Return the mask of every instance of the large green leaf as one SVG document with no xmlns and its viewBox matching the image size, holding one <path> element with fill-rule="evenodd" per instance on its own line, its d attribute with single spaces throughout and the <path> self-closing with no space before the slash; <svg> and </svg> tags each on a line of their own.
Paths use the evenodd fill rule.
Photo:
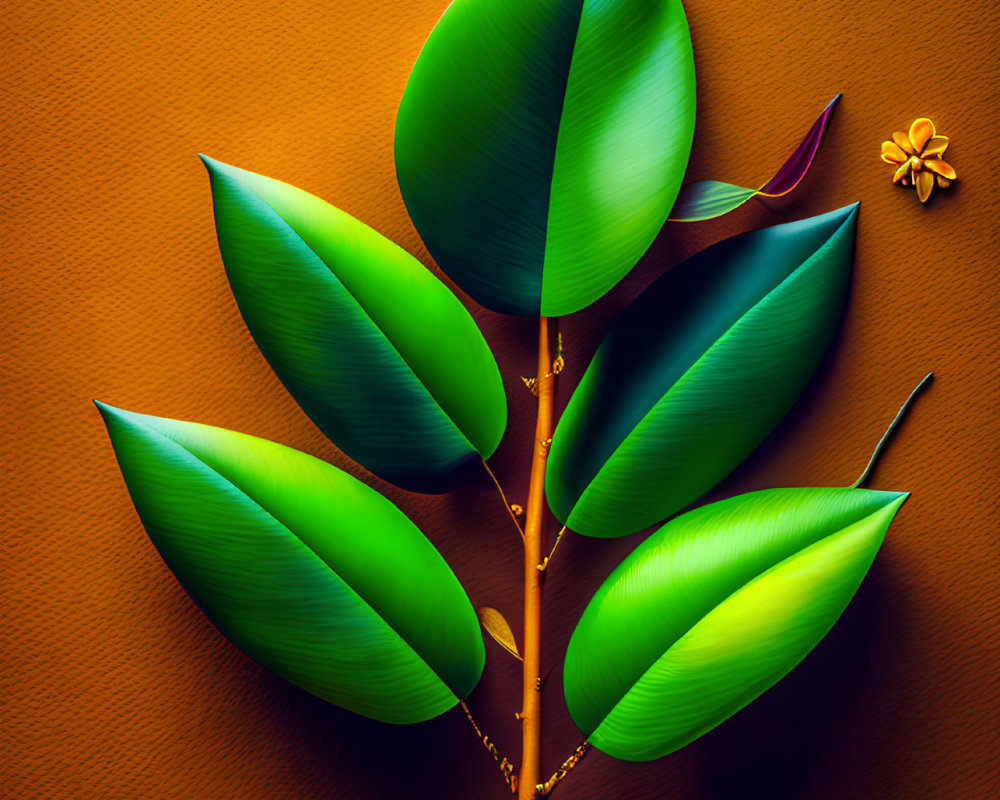
<svg viewBox="0 0 1000 800">
<path fill-rule="evenodd" d="M 697 254 L 656 281 L 616 320 L 573 395 L 554 433 L 546 474 L 546 492 L 551 510 L 570 529 L 590 536 L 622 536 L 661 521 L 706 492 L 751 453 L 788 410 L 808 382 L 835 333 L 845 306 L 855 239 L 857 204 L 831 213 L 736 236 Z"/>
<path fill-rule="evenodd" d="M 680 0 L 455 0 L 433 30 L 413 68 L 398 112 L 395 145 L 397 175 L 407 208 L 421 237 L 442 269 L 482 305 L 509 314 L 556 316 L 578 311 L 603 295 L 631 269 L 656 236 L 677 197 L 692 142 L 695 113 L 695 75 L 688 27 Z"/>
<path fill-rule="evenodd" d="M 210 174 L 219 244 L 232 290 L 254 339 L 285 386 L 319 428 L 348 455 L 384 479 L 410 489 L 439 491 L 468 460 L 489 457 L 498 445 L 506 424 L 506 402 L 497 365 L 475 322 L 453 294 L 412 256 L 352 216 L 293 186 L 203 157 Z"/>
<path fill-rule="evenodd" d="M 592 598 L 570 640 L 564 667 L 565 696 L 574 721 L 596 747 L 613 756 L 634 761 L 652 760 L 677 750 L 725 720 L 782 678 L 826 635 L 856 591 L 883 540 L 884 534 L 906 494 L 858 489 L 818 488 L 766 490 L 739 496 L 693 510 L 665 524 L 622 562 Z"/>
<path fill-rule="evenodd" d="M 137 414 L 98 403 L 137 512 L 157 549 L 182 584 L 222 633 L 251 657 L 293 683 L 333 703 L 365 716 L 398 724 L 418 722 L 443 713 L 471 691 L 482 673 L 485 655 L 477 617 L 461 585 L 439 553 L 406 516 L 388 500 L 343 471 L 304 453 L 258 438 L 213 427 Z"/>
</svg>

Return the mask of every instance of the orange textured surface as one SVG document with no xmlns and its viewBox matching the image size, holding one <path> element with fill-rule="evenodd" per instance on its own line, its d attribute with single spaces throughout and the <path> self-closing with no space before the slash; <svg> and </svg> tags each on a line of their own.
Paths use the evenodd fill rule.
<svg viewBox="0 0 1000 800">
<path fill-rule="evenodd" d="M 4 13 L 3 360 L 2 646 L 0 787 L 7 798 L 482 798 L 509 796 L 494 764 L 458 711 L 412 729 L 381 726 L 332 708 L 263 671 L 223 640 L 183 593 L 149 544 L 132 508 L 91 397 L 138 411 L 210 423 L 263 436 L 348 465 L 293 404 L 252 344 L 230 295 L 216 249 L 208 185 L 197 151 L 302 186 L 358 216 L 427 260 L 398 197 L 392 164 L 392 121 L 411 64 L 447 0 L 341 2 L 93 3 L 13 0 Z M 611 316 L 636 292 L 680 258 L 735 232 L 863 201 L 849 318 L 827 364 L 785 423 L 713 496 L 772 486 L 845 484 L 853 480 L 898 403 L 928 368 L 938 373 L 875 472 L 873 487 L 912 490 L 859 597 L 826 641 L 783 683 L 723 726 L 674 757 L 634 766 L 592 752 L 558 791 L 565 798 L 971 799 L 997 797 L 998 511 L 999 188 L 994 163 L 1000 25 L 992 2 L 967 0 L 934 8 L 909 0 L 890 2 L 689 0 L 699 82 L 699 119 L 689 178 L 766 181 L 835 92 L 845 93 L 812 174 L 788 199 L 766 205 L 757 200 L 722 221 L 668 227 L 635 272 L 602 303 L 563 322 L 568 362 L 558 393 L 563 404 Z M 391 491 L 451 562 L 475 603 L 497 606 L 520 630 L 520 542 L 485 478 L 455 497 L 429 498 Z M 558 665 L 570 632 L 592 591 L 638 540 L 566 540 L 546 579 L 543 664 Z M 524 502 L 534 406 L 517 377 L 534 369 L 534 323 L 475 310 L 504 372 L 514 419 L 493 465 L 515 501 Z M 878 159 L 880 141 L 921 114 L 932 117 L 953 142 L 948 154 L 961 179 L 926 207 L 890 181 L 891 168 Z M 487 672 L 469 703 L 501 751 L 518 758 L 519 665 L 490 643 Z M 558 667 L 545 692 L 543 771 L 549 773 L 580 741 L 563 705 Z"/>
</svg>

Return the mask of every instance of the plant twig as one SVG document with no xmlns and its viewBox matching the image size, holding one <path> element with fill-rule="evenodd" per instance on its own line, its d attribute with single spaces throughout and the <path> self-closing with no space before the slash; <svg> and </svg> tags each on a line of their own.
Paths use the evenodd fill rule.
<svg viewBox="0 0 1000 800">
<path fill-rule="evenodd" d="M 851 488 L 859 488 L 865 485 L 869 479 L 879 457 L 882 451 L 902 420 L 904 416 L 916 397 L 921 391 L 933 379 L 933 372 L 929 372 L 912 391 L 901 407 L 878 443 L 865 469 L 856 481 L 852 484 Z"/>
<path fill-rule="evenodd" d="M 591 747 L 591 744 L 585 740 L 563 763 L 550 779 L 543 784 L 537 784 L 536 789 L 538 797 L 547 797 L 553 790 L 579 762 L 586 754 Z"/>
<path fill-rule="evenodd" d="M 503 775 L 510 789 L 512 794 L 517 793 L 517 776 L 513 773 L 514 765 L 505 757 L 501 757 L 495 745 L 481 730 L 474 719 L 464 699 L 460 699 L 460 704 L 468 719 L 479 738 L 498 764 Z"/>
<path fill-rule="evenodd" d="M 544 504 L 544 475 L 553 429 L 554 403 L 554 377 L 550 341 L 549 318 L 541 317 L 539 321 L 539 341 L 536 382 L 538 393 L 538 408 L 524 528 L 524 624 L 522 702 L 520 717 L 522 724 L 522 757 L 518 785 L 518 800 L 534 800 L 539 777 L 541 718 L 540 633 L 542 572 L 538 568 L 541 558 Z"/>
<path fill-rule="evenodd" d="M 539 571 L 544 573 L 547 568 L 549 563 L 554 555 L 556 549 L 568 527 L 564 525 L 557 535 L 557 536 L 549 554 L 543 559 L 541 563 L 536 566 Z"/>
<path fill-rule="evenodd" d="M 498 491 L 507 511 L 517 528 L 522 539 L 524 539 L 524 532 L 509 502 L 499 481 L 488 465 L 485 459 L 481 459 L 483 465 L 486 471 L 492 479 Z"/>
</svg>

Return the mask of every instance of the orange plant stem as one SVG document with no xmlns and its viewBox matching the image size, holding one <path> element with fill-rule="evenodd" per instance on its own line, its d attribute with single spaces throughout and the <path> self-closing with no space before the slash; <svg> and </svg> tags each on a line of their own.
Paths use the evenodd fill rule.
<svg viewBox="0 0 1000 800">
<path fill-rule="evenodd" d="M 545 467 L 553 429 L 554 389 L 548 318 L 540 317 L 539 344 L 536 384 L 538 392 L 538 408 L 524 528 L 524 639 L 523 644 L 522 757 L 518 785 L 518 800 L 531 800 L 536 797 L 536 788 L 539 783 L 541 724 L 540 647 L 540 628 L 542 572 L 538 569 L 542 556 Z"/>
</svg>

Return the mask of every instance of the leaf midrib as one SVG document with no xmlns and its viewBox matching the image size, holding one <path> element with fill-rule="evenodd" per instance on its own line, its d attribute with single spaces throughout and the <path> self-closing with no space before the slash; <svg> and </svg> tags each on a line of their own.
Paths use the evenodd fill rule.
<svg viewBox="0 0 1000 800">
<path fill-rule="evenodd" d="M 342 289 L 344 293 L 357 307 L 361 313 L 381 335 L 382 339 L 405 367 L 416 383 L 434 406 L 474 454 L 479 452 L 462 430 L 458 426 L 421 379 L 419 374 L 384 330 L 332 268 L 319 254 L 293 224 L 286 219 L 268 200 L 238 176 L 233 176 L 245 190 L 250 192 L 268 207 L 271 213 L 288 228 L 326 270 L 329 275 Z"/>
<path fill-rule="evenodd" d="M 829 245 L 851 219 L 849 214 L 823 243 L 812 252 L 808 258 L 796 267 L 779 283 L 749 306 L 727 327 L 725 331 L 715 338 L 702 354 L 680 373 L 670 386 L 649 408 L 615 447 L 602 464 L 573 503 L 567 519 L 571 519 L 573 514 L 593 489 L 601 475 L 608 469 L 621 449 L 627 444 L 635 432 L 667 399 L 678 385 L 707 358 L 717 346 L 732 335 L 734 330 L 746 317 L 780 291 L 825 248 Z M 571 524 L 568 529 L 573 530 Z"/>
<path fill-rule="evenodd" d="M 374 606 L 341 576 L 303 539 L 273 511 L 255 498 L 248 490 L 204 459 L 191 449 L 168 434 L 141 421 L 134 421 L 139 425 L 182 450 L 189 455 L 198 463 L 236 489 L 245 498 L 275 521 L 293 540 L 297 542 L 351 593 L 369 610 L 371 614 L 408 648 L 419 660 L 453 695 L 457 696 L 452 688 L 426 660 L 420 652 L 398 631 L 390 624 Z"/>
<path fill-rule="evenodd" d="M 545 291 L 545 266 L 548 262 L 550 214 L 554 184 L 556 177 L 556 164 L 560 137 L 563 130 L 563 122 L 566 112 L 566 104 L 575 55 L 579 41 L 579 34 L 584 11 L 588 0 L 579 0 L 575 28 L 573 32 L 573 45 L 570 49 L 565 72 L 562 98 L 556 130 L 555 139 L 552 146 L 545 211 L 545 226 L 542 234 L 543 238 L 541 257 L 541 263 L 539 267 L 539 289 L 538 293 L 539 315 L 544 301 Z"/>
<path fill-rule="evenodd" d="M 798 556 L 805 550 L 827 540 L 848 528 L 861 523 L 883 512 L 887 504 L 883 504 L 873 511 L 799 548 L 784 558 L 776 562 L 766 569 L 744 582 L 720 600 L 712 605 L 706 612 L 702 614 L 679 635 L 663 648 L 663 652 L 650 663 L 629 686 L 629 687 L 607 712 L 603 714 L 600 721 L 588 735 L 592 735 L 598 729 L 633 690 L 636 686 L 676 644 L 693 630 L 706 618 L 718 608 L 750 585 L 762 579 L 775 570 Z"/>
</svg>

